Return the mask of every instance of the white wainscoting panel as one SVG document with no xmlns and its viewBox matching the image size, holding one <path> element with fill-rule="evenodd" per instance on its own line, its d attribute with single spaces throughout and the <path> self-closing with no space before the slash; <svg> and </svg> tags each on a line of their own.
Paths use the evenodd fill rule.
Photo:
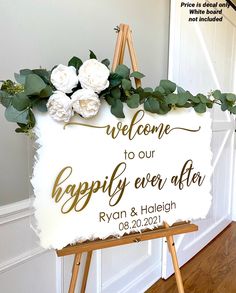
<svg viewBox="0 0 236 293">
<path fill-rule="evenodd" d="M 58 283 L 56 277 L 56 255 L 54 251 L 44 251 L 40 246 L 34 231 L 30 228 L 32 211 L 30 200 L 25 200 L 17 203 L 4 206 L 0 208 L 0 293 L 62 293 L 56 289 Z"/>
</svg>

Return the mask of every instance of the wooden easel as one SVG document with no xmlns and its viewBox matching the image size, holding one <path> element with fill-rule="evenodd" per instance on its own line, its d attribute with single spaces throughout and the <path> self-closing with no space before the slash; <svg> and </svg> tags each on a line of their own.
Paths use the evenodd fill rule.
<svg viewBox="0 0 236 293">
<path fill-rule="evenodd" d="M 82 253 L 87 252 L 87 254 L 82 284 L 80 292 L 85 293 L 88 275 L 93 251 L 99 249 L 118 246 L 128 244 L 165 237 L 167 242 L 168 248 L 171 255 L 178 289 L 178 293 L 184 293 L 184 289 L 176 252 L 173 235 L 183 234 L 199 230 L 197 226 L 188 222 L 181 222 L 175 224 L 171 227 L 166 223 L 159 227 L 152 230 L 146 230 L 141 233 L 133 233 L 125 235 L 120 238 L 110 237 L 104 240 L 100 240 L 88 241 L 73 245 L 69 245 L 61 250 L 57 250 L 57 254 L 59 257 L 69 255 L 75 255 L 74 260 L 70 285 L 68 293 L 74 293 L 78 276 Z M 126 43 L 127 42 L 133 71 L 138 71 L 137 60 L 132 39 L 131 31 L 128 25 L 121 24 L 118 30 L 118 34 L 113 63 L 112 70 L 115 71 L 117 65 L 123 63 Z M 141 86 L 141 80 L 135 78 L 136 87 Z"/>
</svg>

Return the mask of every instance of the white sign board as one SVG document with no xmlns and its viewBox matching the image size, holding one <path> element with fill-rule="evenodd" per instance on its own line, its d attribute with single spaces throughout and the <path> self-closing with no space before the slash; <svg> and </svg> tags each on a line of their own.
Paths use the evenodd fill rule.
<svg viewBox="0 0 236 293">
<path fill-rule="evenodd" d="M 188 220 L 206 217 L 211 204 L 211 160 L 212 156 L 210 148 L 211 136 L 211 121 L 209 113 L 201 114 L 195 113 L 193 109 L 180 109 L 174 110 L 164 116 L 148 113 L 140 108 L 133 110 L 124 108 L 126 119 L 118 119 L 111 114 L 109 106 L 104 102 L 98 114 L 95 118 L 87 120 L 76 116 L 71 124 L 66 126 L 51 119 L 48 114 L 36 113 L 36 131 L 38 148 L 32 181 L 35 195 L 35 214 L 42 247 L 60 249 L 71 243 L 80 242 L 88 239 L 105 238 L 111 235 L 118 236 L 135 231 L 139 231 L 160 226 L 165 220 L 169 225 L 180 220 Z"/>
</svg>

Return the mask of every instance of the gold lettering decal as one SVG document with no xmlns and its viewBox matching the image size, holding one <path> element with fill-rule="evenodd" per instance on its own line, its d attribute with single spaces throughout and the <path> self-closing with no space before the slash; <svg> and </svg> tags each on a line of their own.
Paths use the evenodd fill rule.
<svg viewBox="0 0 236 293">
<path fill-rule="evenodd" d="M 129 125 L 123 123 L 119 121 L 115 126 L 108 125 L 102 126 L 98 126 L 82 123 L 73 122 L 69 122 L 65 124 L 64 128 L 69 125 L 74 125 L 93 128 L 101 129 L 105 129 L 107 135 L 112 137 L 112 139 L 116 139 L 119 135 L 128 136 L 129 140 L 133 140 L 137 135 L 145 135 L 156 134 L 158 139 L 162 139 L 164 135 L 167 135 L 174 131 L 178 130 L 192 132 L 196 132 L 200 131 L 201 127 L 195 129 L 191 129 L 179 127 L 172 127 L 168 124 L 161 123 L 158 125 L 140 124 L 145 114 L 145 110 L 138 110 L 134 115 Z"/>
<path fill-rule="evenodd" d="M 126 178 L 121 176 L 125 173 L 126 167 L 126 163 L 121 161 L 115 168 L 112 173 L 110 179 L 107 175 L 103 181 L 97 180 L 90 182 L 84 181 L 77 184 L 66 184 L 70 178 L 72 174 L 73 170 L 71 166 L 67 166 L 61 170 L 56 178 L 52 191 L 52 197 L 56 203 L 63 201 L 61 208 L 61 212 L 65 214 L 73 210 L 79 212 L 86 208 L 90 201 L 92 196 L 100 190 L 104 193 L 107 192 L 109 198 L 109 205 L 113 206 L 117 205 L 123 196 L 126 188 L 130 182 Z"/>
</svg>

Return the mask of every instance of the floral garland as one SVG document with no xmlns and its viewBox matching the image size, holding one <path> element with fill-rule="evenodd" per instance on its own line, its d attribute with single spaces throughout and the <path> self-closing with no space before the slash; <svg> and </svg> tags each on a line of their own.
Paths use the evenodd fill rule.
<svg viewBox="0 0 236 293">
<path fill-rule="evenodd" d="M 161 80 L 159 85 L 155 89 L 149 88 L 134 88 L 131 81 L 132 77 L 139 79 L 144 78 L 143 74 L 137 71 L 131 73 L 129 68 L 125 65 L 118 65 L 115 71 L 111 72 L 109 68 L 110 63 L 108 59 L 99 62 L 94 53 L 90 50 L 90 59 L 83 62 L 77 57 L 73 57 L 69 62 L 67 66 L 61 64 L 55 67 L 50 71 L 43 69 L 26 69 L 20 70 L 20 74 L 15 74 L 16 83 L 10 80 L 2 81 L 0 93 L 0 103 L 6 108 L 5 112 L 5 116 L 7 120 L 18 124 L 17 132 L 30 134 L 36 122 L 34 116 L 33 109 L 48 113 L 54 119 L 58 121 L 69 122 L 73 115 L 77 114 L 86 119 L 93 117 L 97 114 L 101 105 L 101 99 L 105 99 L 111 108 L 111 113 L 118 118 L 124 118 L 123 105 L 125 103 L 131 108 L 136 108 L 143 104 L 146 111 L 162 115 L 167 114 L 172 108 L 186 108 L 193 107 L 197 113 L 203 113 L 215 103 L 221 106 L 222 111 L 228 111 L 233 114 L 236 114 L 236 95 L 231 93 L 222 93 L 218 90 L 210 92 L 207 96 L 200 93 L 196 95 L 194 95 L 178 86 L 174 83 L 168 80 Z"/>
</svg>

